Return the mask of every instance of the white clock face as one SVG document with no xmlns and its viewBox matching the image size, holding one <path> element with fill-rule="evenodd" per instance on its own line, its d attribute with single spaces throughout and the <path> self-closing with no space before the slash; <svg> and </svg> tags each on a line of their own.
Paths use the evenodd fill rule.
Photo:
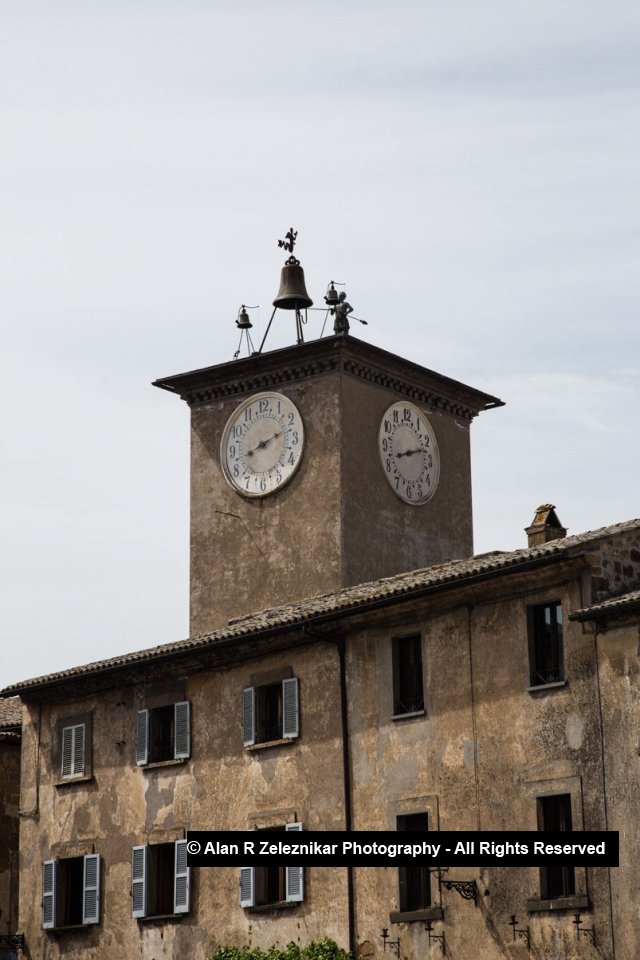
<svg viewBox="0 0 640 960">
<path fill-rule="evenodd" d="M 379 450 L 383 471 L 394 492 L 406 503 L 417 506 L 426 503 L 435 493 L 438 485 L 440 465 L 438 448 L 434 432 L 423 411 L 410 402 L 400 401 L 390 406 L 383 416 L 379 432 Z"/>
<path fill-rule="evenodd" d="M 233 413 L 226 424 L 221 441 L 221 462 L 224 474 L 230 485 L 239 493 L 247 497 L 264 497 L 277 491 L 289 481 L 300 465 L 304 444 L 304 431 L 302 419 L 298 410 L 291 400 L 278 393 L 264 392 L 253 396 L 242 403 Z"/>
</svg>

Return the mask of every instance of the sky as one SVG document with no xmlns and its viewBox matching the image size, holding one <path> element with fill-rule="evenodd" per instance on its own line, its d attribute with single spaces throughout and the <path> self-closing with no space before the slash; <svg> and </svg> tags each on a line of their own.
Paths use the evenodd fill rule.
<svg viewBox="0 0 640 960">
<path fill-rule="evenodd" d="M 239 342 L 234 320 L 241 302 L 254 306 L 255 339 L 265 332 L 284 257 L 276 242 L 293 224 L 309 293 L 318 305 L 330 280 L 342 281 L 355 315 L 369 321 L 353 334 L 505 400 L 507 406 L 482 414 L 472 425 L 475 551 L 523 547 L 536 505 L 551 501 L 571 534 L 639 516 L 638 371 L 640 207 L 640 6 L 628 0 L 518 3 L 508 0 L 286 3 L 267 0 L 109 0 L 3 0 L 0 10 L 0 314 L 1 320 L 0 685 L 188 636 L 189 417 L 186 403 L 149 385 L 156 378 L 231 360 Z M 294 341 L 291 315 L 278 313 L 267 346 L 274 348 Z M 320 336 L 323 313 L 309 313 L 307 339 Z"/>
</svg>

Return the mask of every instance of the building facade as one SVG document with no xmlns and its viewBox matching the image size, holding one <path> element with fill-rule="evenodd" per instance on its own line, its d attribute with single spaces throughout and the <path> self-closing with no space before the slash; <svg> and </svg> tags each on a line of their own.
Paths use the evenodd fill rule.
<svg viewBox="0 0 640 960">
<path fill-rule="evenodd" d="M 526 549 L 472 556 L 469 427 L 474 416 L 501 401 L 347 337 L 337 337 L 157 382 L 187 399 L 192 411 L 192 629 L 190 639 L 26 681 L 2 692 L 23 700 L 19 923 L 30 956 L 41 958 L 206 958 L 218 944 L 279 946 L 329 936 L 361 957 L 382 957 L 393 940 L 401 958 L 414 960 L 446 946 L 446 956 L 570 958 L 594 956 L 636 960 L 638 949 L 635 762 L 637 755 L 640 520 L 568 537 L 550 504 L 537 510 Z M 424 868 L 187 868 L 185 837 L 187 830 L 621 830 L 621 870 L 579 867 L 430 871 Z"/>
</svg>

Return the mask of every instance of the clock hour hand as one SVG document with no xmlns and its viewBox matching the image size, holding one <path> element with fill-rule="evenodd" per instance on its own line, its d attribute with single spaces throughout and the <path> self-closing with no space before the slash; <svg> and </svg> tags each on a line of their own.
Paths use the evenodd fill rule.
<svg viewBox="0 0 640 960">
<path fill-rule="evenodd" d="M 253 448 L 247 452 L 247 456 L 252 456 L 256 450 L 263 449 L 274 439 L 281 435 L 278 433 L 274 433 L 272 436 L 262 440 Z"/>
<path fill-rule="evenodd" d="M 418 449 L 409 450 L 404 453 L 398 453 L 396 457 L 400 458 L 404 456 L 411 456 L 418 453 L 422 453 L 423 452 L 422 448 L 416 448 Z"/>
</svg>

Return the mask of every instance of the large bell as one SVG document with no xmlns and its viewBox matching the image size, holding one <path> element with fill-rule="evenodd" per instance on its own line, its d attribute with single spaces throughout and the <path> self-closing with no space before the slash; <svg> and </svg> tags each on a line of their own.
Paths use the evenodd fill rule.
<svg viewBox="0 0 640 960">
<path fill-rule="evenodd" d="M 303 269 L 298 261 L 291 257 L 282 268 L 280 286 L 277 296 L 273 302 L 274 307 L 286 310 L 301 310 L 310 307 L 313 303 L 306 289 Z"/>
</svg>

